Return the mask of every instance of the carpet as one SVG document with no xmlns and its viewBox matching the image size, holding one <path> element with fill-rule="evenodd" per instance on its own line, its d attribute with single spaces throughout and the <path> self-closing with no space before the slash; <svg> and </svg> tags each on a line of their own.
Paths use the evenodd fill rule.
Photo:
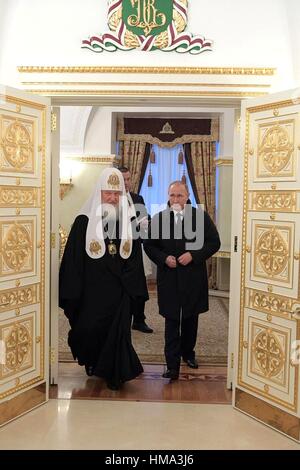
<svg viewBox="0 0 300 470">
<path fill-rule="evenodd" d="M 229 300 L 225 298 L 210 296 L 209 301 L 210 308 L 209 312 L 199 315 L 198 337 L 195 351 L 196 357 L 200 363 L 205 364 L 212 363 L 217 364 L 226 364 L 227 360 Z M 152 334 L 146 334 L 133 330 L 132 335 L 133 344 L 142 363 L 165 363 L 164 350 L 164 319 L 158 314 L 157 299 L 156 293 L 151 292 L 149 301 L 146 303 L 145 312 L 147 324 L 155 330 Z M 60 310 L 59 321 L 59 361 L 72 361 L 73 358 L 67 343 L 67 336 L 69 329 L 68 321 Z"/>
</svg>

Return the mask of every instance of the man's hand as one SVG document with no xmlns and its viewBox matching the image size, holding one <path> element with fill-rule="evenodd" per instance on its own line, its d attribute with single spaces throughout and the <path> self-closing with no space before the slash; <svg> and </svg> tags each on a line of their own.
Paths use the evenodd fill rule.
<svg viewBox="0 0 300 470">
<path fill-rule="evenodd" d="M 186 266 L 192 262 L 192 256 L 190 252 L 187 252 L 185 253 L 179 257 L 177 261 L 178 261 L 180 265 L 185 266 Z"/>
<path fill-rule="evenodd" d="M 165 262 L 169 268 L 176 268 L 177 264 L 176 258 L 173 256 L 168 256 L 165 261 Z"/>
</svg>

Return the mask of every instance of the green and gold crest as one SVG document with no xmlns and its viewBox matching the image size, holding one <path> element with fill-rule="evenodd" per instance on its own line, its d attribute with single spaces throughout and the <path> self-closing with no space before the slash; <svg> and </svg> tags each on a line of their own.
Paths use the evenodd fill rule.
<svg viewBox="0 0 300 470">
<path fill-rule="evenodd" d="M 173 0 L 123 0 L 122 17 L 127 29 L 137 35 L 145 35 L 146 37 L 150 34 L 156 36 L 166 30 L 172 21 L 173 13 Z"/>
<path fill-rule="evenodd" d="M 184 32 L 187 25 L 188 0 L 108 0 L 108 24 L 111 31 L 99 36 L 93 36 L 89 39 L 82 41 L 82 47 L 97 52 L 123 50 L 127 50 L 137 49 L 143 51 L 161 50 L 166 52 L 173 51 L 183 53 L 188 52 L 192 54 L 198 54 L 205 51 L 212 50 L 212 42 L 200 36 L 194 36 L 190 33 Z"/>
</svg>

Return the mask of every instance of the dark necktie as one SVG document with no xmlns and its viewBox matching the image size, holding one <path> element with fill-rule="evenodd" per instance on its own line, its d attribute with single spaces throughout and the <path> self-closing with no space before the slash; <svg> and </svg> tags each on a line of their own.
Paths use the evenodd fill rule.
<svg viewBox="0 0 300 470">
<path fill-rule="evenodd" d="M 178 212 L 177 211 L 176 218 L 176 222 L 177 224 L 181 224 L 183 216 L 182 217 L 182 213 Z"/>
<path fill-rule="evenodd" d="M 175 238 L 177 239 L 181 239 L 182 237 L 182 223 L 183 215 L 181 213 L 177 212 L 175 217 L 176 221 L 175 226 Z"/>
</svg>

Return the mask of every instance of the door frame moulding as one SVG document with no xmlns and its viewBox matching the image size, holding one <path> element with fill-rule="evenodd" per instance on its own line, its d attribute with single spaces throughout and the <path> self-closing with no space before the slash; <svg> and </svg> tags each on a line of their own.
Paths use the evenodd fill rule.
<svg viewBox="0 0 300 470">
<path fill-rule="evenodd" d="M 264 68 L 220 68 L 138 67 L 19 67 L 22 85 L 25 90 L 51 98 L 52 105 L 59 106 L 77 106 L 82 105 L 130 107 L 151 107 L 155 109 L 163 106 L 188 108 L 206 107 L 240 108 L 242 99 L 269 94 L 276 70 Z M 229 345 L 229 359 L 232 353 L 233 340 Z M 228 370 L 231 382 L 232 370 L 229 365 L 228 359 Z M 125 89 L 120 90 L 121 82 Z"/>
<path fill-rule="evenodd" d="M 91 66 L 57 67 L 20 66 L 18 69 L 21 85 L 24 90 L 53 98 L 53 104 L 58 104 L 60 98 L 64 98 L 64 105 L 78 97 L 86 103 L 92 100 L 108 105 L 117 103 L 121 105 L 148 103 L 154 105 L 161 104 L 172 100 L 195 106 L 204 100 L 215 101 L 221 99 L 229 103 L 232 99 L 236 104 L 240 99 L 263 96 L 270 92 L 276 72 L 274 68 L 263 67 L 259 68 L 199 67 L 102 67 Z"/>
</svg>

